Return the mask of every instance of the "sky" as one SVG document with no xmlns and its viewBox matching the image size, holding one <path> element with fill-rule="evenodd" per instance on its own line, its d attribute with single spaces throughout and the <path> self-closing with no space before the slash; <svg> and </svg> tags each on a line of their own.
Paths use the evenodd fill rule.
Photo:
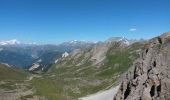
<svg viewBox="0 0 170 100">
<path fill-rule="evenodd" d="M 157 36 L 164 32 L 170 31 L 170 0 L 0 0 L 0 41 L 5 40 L 16 39 L 20 41 L 26 42 L 49 43 L 57 44 L 65 41 L 74 40 L 99 41 L 103 41 L 111 37 L 125 37 L 131 39 L 141 39 L 139 38 L 148 39 Z"/>
</svg>

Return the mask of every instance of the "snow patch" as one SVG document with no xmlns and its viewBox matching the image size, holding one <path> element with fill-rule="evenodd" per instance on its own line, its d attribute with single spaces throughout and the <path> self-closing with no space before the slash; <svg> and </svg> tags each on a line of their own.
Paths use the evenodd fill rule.
<svg viewBox="0 0 170 100">
<path fill-rule="evenodd" d="M 33 70 L 38 68 L 40 65 L 36 63 L 34 63 L 32 67 L 29 68 L 29 71 L 33 71 Z"/>
<path fill-rule="evenodd" d="M 70 55 L 66 52 L 62 54 L 62 57 L 66 57 Z"/>
<path fill-rule="evenodd" d="M 90 95 L 85 97 L 79 98 L 79 100 L 113 100 L 113 99 L 117 92 L 120 86 L 118 84 L 118 86 L 110 88 L 109 90 L 102 91 L 95 94 Z"/>
<path fill-rule="evenodd" d="M 42 62 L 42 59 L 40 59 L 36 62 L 38 63 Z"/>
<path fill-rule="evenodd" d="M 59 59 L 55 60 L 55 64 L 59 61 L 57 60 Z"/>
<path fill-rule="evenodd" d="M 77 40 L 73 40 L 69 42 L 72 44 L 72 43 L 75 44 L 79 41 Z"/>
</svg>

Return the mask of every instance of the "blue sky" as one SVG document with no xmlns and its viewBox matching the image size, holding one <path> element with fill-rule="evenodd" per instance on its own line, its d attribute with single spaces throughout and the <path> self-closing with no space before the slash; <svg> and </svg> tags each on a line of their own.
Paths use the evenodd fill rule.
<svg viewBox="0 0 170 100">
<path fill-rule="evenodd" d="M 105 40 L 110 37 L 114 37 L 123 36 L 130 38 L 136 39 L 143 38 L 148 39 L 158 35 L 163 32 L 170 31 L 170 0 L 0 0 L 0 40 L 17 39 L 24 42 L 52 43 L 60 43 L 64 41 L 73 40 L 75 39 L 80 40 L 96 41 L 101 40 L 101 41 Z"/>
</svg>

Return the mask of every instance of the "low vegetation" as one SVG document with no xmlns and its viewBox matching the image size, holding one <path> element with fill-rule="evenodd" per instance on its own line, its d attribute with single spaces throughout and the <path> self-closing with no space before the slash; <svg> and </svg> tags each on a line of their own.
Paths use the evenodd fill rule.
<svg viewBox="0 0 170 100">
<path fill-rule="evenodd" d="M 39 78 L 35 78 L 32 82 L 33 85 L 36 91 L 36 95 L 44 96 L 50 100 L 54 100 L 58 99 L 63 100 L 69 99 L 74 100 L 78 98 L 79 97 L 88 95 L 108 88 L 114 85 L 114 83 L 120 74 L 121 74 L 128 70 L 128 69 L 132 64 L 133 60 L 137 58 L 139 54 L 143 47 L 144 49 L 144 44 L 140 43 L 136 43 L 128 47 L 124 48 L 123 48 L 118 45 L 114 45 L 109 49 L 107 53 L 106 58 L 100 66 L 100 67 L 93 66 L 92 62 L 85 60 L 83 64 L 78 66 L 76 64 L 84 59 L 84 57 L 83 59 L 84 53 L 82 53 L 82 55 L 76 59 L 69 58 L 69 60 L 67 59 L 59 61 L 58 63 L 53 65 L 53 66 L 48 73 L 43 75 L 43 77 Z"/>
<path fill-rule="evenodd" d="M 132 64 L 133 60 L 137 58 L 139 54 L 144 47 L 144 44 L 140 43 L 136 43 L 132 45 L 124 48 L 123 48 L 118 44 L 114 44 L 113 46 L 109 48 L 108 52 L 107 52 L 105 60 L 99 65 L 98 66 L 94 65 L 92 61 L 91 62 L 87 56 L 86 60 L 84 56 L 85 52 L 89 52 L 89 49 L 85 50 L 79 57 L 75 59 L 71 58 L 61 60 L 56 64 L 52 65 L 51 69 L 46 73 L 39 75 L 32 75 L 30 76 L 22 70 L 14 68 L 15 69 L 6 67 L 8 66 L 0 65 L 0 78 L 1 82 L 5 80 L 6 84 L 0 84 L 0 88 L 2 89 L 2 87 L 6 89 L 13 89 L 11 90 L 21 87 L 24 83 L 24 87 L 28 90 L 32 89 L 33 93 L 34 94 L 30 94 L 22 96 L 21 95 L 21 100 L 26 100 L 35 96 L 39 97 L 43 100 L 43 99 L 56 100 L 75 100 L 80 97 L 95 93 L 101 90 L 107 89 L 113 86 L 119 75 L 127 71 Z M 81 61 L 84 63 L 80 65 L 76 65 Z M 32 79 L 27 78 L 32 76 Z M 16 86 L 16 84 L 17 83 L 20 85 Z"/>
</svg>

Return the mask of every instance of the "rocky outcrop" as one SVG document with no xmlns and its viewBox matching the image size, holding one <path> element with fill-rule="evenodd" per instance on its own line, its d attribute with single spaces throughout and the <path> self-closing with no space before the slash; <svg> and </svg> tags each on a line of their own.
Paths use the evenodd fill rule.
<svg viewBox="0 0 170 100">
<path fill-rule="evenodd" d="M 133 66 L 125 76 L 121 84 L 118 92 L 114 98 L 112 99 L 115 100 L 170 100 L 170 31 L 169 33 L 165 33 L 162 35 L 158 37 L 151 39 L 148 43 L 145 50 L 142 53 L 138 59 L 134 62 Z"/>
<path fill-rule="evenodd" d="M 91 56 L 90 60 L 93 61 L 93 65 L 99 64 L 101 62 L 106 58 L 106 54 L 109 49 L 109 47 L 110 49 L 113 44 L 113 42 L 109 42 L 111 43 L 108 42 L 106 43 L 101 43 L 94 46 L 90 52 L 92 54 L 92 58 Z"/>
</svg>

